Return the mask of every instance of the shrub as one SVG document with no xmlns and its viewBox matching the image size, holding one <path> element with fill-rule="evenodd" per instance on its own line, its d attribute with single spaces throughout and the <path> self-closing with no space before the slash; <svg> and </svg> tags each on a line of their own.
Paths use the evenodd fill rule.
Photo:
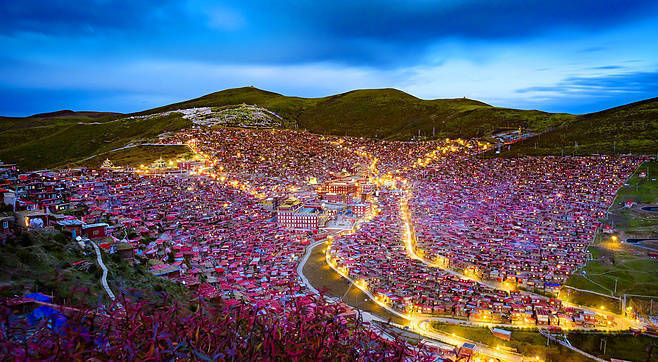
<svg viewBox="0 0 658 362">
<path fill-rule="evenodd" d="M 34 262 L 33 257 L 34 257 L 32 253 L 28 250 L 21 248 L 16 251 L 16 255 L 17 255 L 21 263 L 26 264 L 30 264 Z"/>
<path fill-rule="evenodd" d="M 21 233 L 16 239 L 17 243 L 22 246 L 25 247 L 27 247 L 33 245 L 33 240 L 31 235 L 27 233 Z"/>
<path fill-rule="evenodd" d="M 289 301 L 285 308 L 270 308 L 271 303 L 258 303 L 254 305 L 234 300 L 221 300 L 211 304 L 199 297 L 191 305 L 192 311 L 165 297 L 158 302 L 147 299 L 134 300 L 124 294 L 119 298 L 121 307 L 114 303 L 108 315 L 93 309 L 66 313 L 68 321 L 61 330 L 47 329 L 44 323 L 32 333 L 28 333 L 28 326 L 16 319 L 9 308 L 0 304 L 0 355 L 16 360 L 53 358 L 57 360 L 84 360 L 92 358 L 123 360 L 167 360 L 182 359 L 205 360 L 250 360 L 257 359 L 282 360 L 375 360 L 430 359 L 423 351 L 412 354 L 406 343 L 400 340 L 387 341 L 382 339 L 358 318 L 341 317 L 343 310 L 338 305 L 325 303 L 322 298 L 296 298 Z"/>
</svg>

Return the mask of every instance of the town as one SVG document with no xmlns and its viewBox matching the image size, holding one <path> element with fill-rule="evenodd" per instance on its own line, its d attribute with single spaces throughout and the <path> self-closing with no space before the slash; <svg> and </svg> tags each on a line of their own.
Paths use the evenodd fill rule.
<svg viewBox="0 0 658 362">
<path fill-rule="evenodd" d="M 0 361 L 194 361 L 599 362 L 658 361 L 658 76 L 658 1 L 298 1 L 118 0 L 90 2 L 25 0 L 0 2 L 0 306 Z"/>
<path fill-rule="evenodd" d="M 158 143 L 186 145 L 193 157 L 156 161 L 136 167 L 119 167 L 107 159 L 98 169 L 78 168 L 25 172 L 3 163 L 0 176 L 5 207 L 0 238 L 6 240 L 26 231 L 52 229 L 67 233 L 84 250 L 96 246 L 129 262 L 146 266 L 154 276 L 178 283 L 208 299 L 236 299 L 251 303 L 266 303 L 268 309 L 278 310 L 291 300 L 313 293 L 296 270 L 308 244 L 325 243 L 326 263 L 385 309 L 410 321 L 446 319 L 480 324 L 572 330 L 641 330 L 645 324 L 633 310 L 619 315 L 563 301 L 558 297 L 562 286 L 572 274 L 587 263 L 586 247 L 604 226 L 599 220 L 611 203 L 617 190 L 646 158 L 641 156 L 533 157 L 514 159 L 483 159 L 476 156 L 492 146 L 479 140 L 448 139 L 414 143 L 319 135 L 294 130 L 225 128 L 200 126 L 160 136 Z M 455 353 L 438 348 L 439 354 Z"/>
</svg>

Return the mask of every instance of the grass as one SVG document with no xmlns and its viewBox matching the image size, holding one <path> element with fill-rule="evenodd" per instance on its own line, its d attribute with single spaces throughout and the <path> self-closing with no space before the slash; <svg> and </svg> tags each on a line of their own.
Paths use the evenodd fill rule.
<svg viewBox="0 0 658 362">
<path fill-rule="evenodd" d="M 13 241 L 9 241 L 4 245 L 0 246 L 0 282 L 2 286 L 0 295 L 6 297 L 17 295 L 23 295 L 26 291 L 41 292 L 48 294 L 53 294 L 61 300 L 68 299 L 88 305 L 97 305 L 99 297 L 104 298 L 102 289 L 99 283 L 98 268 L 94 267 L 92 271 L 88 272 L 78 271 L 71 268 L 71 264 L 78 261 L 87 261 L 95 265 L 95 259 L 89 253 L 85 254 L 71 242 L 67 242 L 66 238 L 61 234 L 23 234 Z M 78 287 L 85 287 L 90 291 L 83 297 L 74 295 L 73 290 Z"/>
<path fill-rule="evenodd" d="M 540 130 L 570 121 L 574 116 L 563 114 L 554 114 L 543 112 L 497 108 L 478 101 L 463 98 L 455 99 L 422 100 L 396 89 L 378 89 L 356 90 L 341 94 L 320 98 L 310 98 L 288 97 L 282 95 L 253 88 L 246 87 L 221 91 L 188 101 L 150 110 L 144 113 L 152 113 L 183 108 L 207 106 L 216 107 L 244 103 L 257 105 L 275 112 L 300 128 L 319 133 L 384 138 L 389 139 L 408 140 L 419 133 L 426 137 L 467 137 L 484 136 L 502 130 L 516 129 L 520 126 Z"/>
<path fill-rule="evenodd" d="M 642 335 L 636 336 L 625 334 L 611 334 L 568 333 L 567 337 L 574 347 L 578 348 L 586 352 L 605 359 L 613 358 L 634 361 L 654 361 L 658 356 L 658 340 L 651 337 Z M 607 344 L 605 354 L 601 348 L 603 339 Z M 648 349 L 653 344 L 653 356 L 649 356 Z"/>
<path fill-rule="evenodd" d="M 537 332 L 519 329 L 512 329 L 511 340 L 505 341 L 496 337 L 486 327 L 470 327 L 436 322 L 431 325 L 438 330 L 492 346 L 515 348 L 520 353 L 526 356 L 540 356 L 541 360 L 564 361 L 586 361 L 589 359 L 578 353 L 572 351 L 553 342 L 546 346 L 546 338 Z M 657 340 L 647 336 L 635 336 L 628 334 L 587 333 L 577 332 L 567 333 L 567 338 L 573 346 L 598 357 L 607 359 L 614 358 L 634 361 L 651 360 L 647 351 L 650 345 L 658 345 Z M 606 353 L 600 348 L 602 339 L 607 341 Z M 654 357 L 658 352 L 658 346 L 654 348 Z"/>
<path fill-rule="evenodd" d="M 539 356 L 541 360 L 574 361 L 587 361 L 585 357 L 564 347 L 552 343 L 546 347 L 546 338 L 539 334 L 538 332 L 518 329 L 512 329 L 511 340 L 507 341 L 498 338 L 493 335 L 487 327 L 471 327 L 435 322 L 431 324 L 434 329 L 455 335 L 464 338 L 485 344 L 493 348 L 498 347 L 514 350 L 525 356 Z"/>
<path fill-rule="evenodd" d="M 98 153 L 104 153 L 131 143 L 153 138 L 163 132 L 176 130 L 190 126 L 191 122 L 182 118 L 177 114 L 171 115 L 149 119 L 133 119 L 87 125 L 79 124 L 77 119 L 74 124 L 68 121 L 54 120 L 54 126 L 44 132 L 39 118 L 36 122 L 39 127 L 23 128 L 13 128 L 0 132 L 0 137 L 10 137 L 17 132 L 23 132 L 24 142 L 0 146 L 0 160 L 10 163 L 16 163 L 23 168 L 32 169 L 61 166 L 73 161 L 77 161 Z"/>
<path fill-rule="evenodd" d="M 602 306 L 608 311 L 620 314 L 622 306 L 620 300 L 613 297 L 612 296 L 608 297 L 601 295 L 586 292 L 588 290 L 606 295 L 610 295 L 610 291 L 602 288 L 598 285 L 588 280 L 578 276 L 574 276 L 569 281 L 568 285 L 581 289 L 587 290 L 584 292 L 567 288 L 561 289 L 559 297 L 563 300 L 579 305 L 588 306 L 594 308 L 599 308 Z"/>
<path fill-rule="evenodd" d="M 566 284 L 574 287 L 607 294 L 614 290 L 617 282 L 616 295 L 631 294 L 658 296 L 656 288 L 658 284 L 658 260 L 648 257 L 648 250 L 625 243 L 613 242 L 609 235 L 598 235 L 594 243 L 589 249 L 593 259 L 584 269 L 586 275 L 574 274 Z M 658 238 L 658 214 L 650 213 L 640 210 L 636 207 L 632 209 L 622 207 L 627 200 L 641 203 L 641 205 L 658 203 L 658 182 L 652 180 L 658 173 L 658 162 L 645 162 L 619 191 L 610 210 L 610 217 L 604 223 L 614 225 L 618 239 L 623 241 L 629 238 Z M 605 298 L 591 295 L 580 295 L 576 294 L 569 297 L 575 302 L 590 305 L 606 304 Z M 639 178 L 639 172 L 648 172 L 649 176 L 645 178 Z"/>
<path fill-rule="evenodd" d="M 645 163 L 639 167 L 637 171 L 627 182 L 628 186 L 625 186 L 620 189 L 615 200 L 615 205 L 629 200 L 641 203 L 658 203 L 658 181 L 653 181 L 652 179 L 658 179 L 658 161 L 645 162 Z M 645 172 L 648 176 L 644 178 L 639 177 L 639 172 Z M 647 213 L 646 216 L 653 215 Z"/>
<path fill-rule="evenodd" d="M 501 156 L 512 156 L 520 154 L 570 154 L 613 153 L 613 140 L 616 144 L 615 153 L 655 153 L 658 149 L 658 99 L 653 99 L 592 114 L 577 116 L 568 114 L 500 108 L 467 98 L 423 100 L 395 89 L 375 89 L 357 90 L 321 98 L 290 97 L 249 87 L 224 90 L 194 99 L 137 113 L 143 115 L 194 107 L 211 107 L 215 109 L 230 109 L 242 104 L 256 105 L 274 112 L 283 118 L 282 125 L 288 128 L 297 128 L 323 134 L 344 135 L 396 140 L 408 140 L 419 135 L 423 138 L 487 137 L 503 131 L 522 129 L 544 133 L 530 139 L 514 144 L 509 152 L 505 150 Z M 189 127 L 192 123 L 176 114 L 148 119 L 130 119 L 114 122 L 128 116 L 115 114 L 71 114 L 67 112 L 46 117 L 10 118 L 0 117 L 0 159 L 30 169 L 60 166 L 140 140 L 153 137 L 164 131 L 171 131 Z"/>
<path fill-rule="evenodd" d="M 574 276 L 567 284 L 582 289 L 592 290 L 609 295 L 610 290 L 614 291 L 615 279 L 617 279 L 617 295 L 626 294 L 658 295 L 656 288 L 658 284 L 658 261 L 647 257 L 644 252 L 639 252 L 628 246 L 612 246 L 620 243 L 606 243 L 593 246 L 589 248 L 595 259 L 589 263 L 585 269 L 587 278 L 608 289 L 605 290 L 581 276 Z"/>
<path fill-rule="evenodd" d="M 656 155 L 658 151 L 658 98 L 654 98 L 594 113 L 574 117 L 571 122 L 565 122 L 560 126 L 550 128 L 544 133 L 512 145 L 510 151 L 503 149 L 500 156 L 509 157 L 521 154 L 530 155 L 557 155 L 622 154 L 643 154 Z"/>
<path fill-rule="evenodd" d="M 115 166 L 130 167 L 137 167 L 142 164 L 147 165 L 160 158 L 167 160 L 175 159 L 181 157 L 187 157 L 191 156 L 191 152 L 187 146 L 177 146 L 168 145 L 164 146 L 141 146 L 133 147 L 117 151 L 104 153 L 93 158 L 76 164 L 76 166 L 83 166 L 93 168 L 99 168 L 106 159 L 110 159 Z"/>
<path fill-rule="evenodd" d="M 102 269 L 96 265 L 96 254 L 90 249 L 82 251 L 68 236 L 58 232 L 41 232 L 37 233 L 22 234 L 17 238 L 0 246 L 0 297 L 11 297 L 15 295 L 24 295 L 28 291 L 54 295 L 56 301 L 77 305 L 97 306 L 99 301 L 108 306 L 110 301 L 100 283 Z M 184 300 L 187 293 L 183 287 L 156 277 L 144 269 L 103 253 L 104 261 L 110 270 L 108 282 L 116 294 L 120 289 L 138 289 L 149 292 L 164 292 L 179 300 Z M 87 261 L 93 265 L 89 272 L 74 269 L 71 264 L 80 261 Z"/>
<path fill-rule="evenodd" d="M 283 127 L 304 129 L 318 133 L 408 140 L 419 133 L 424 137 L 467 137 L 486 136 L 502 130 L 516 129 L 520 126 L 525 128 L 542 129 L 569 121 L 573 117 L 568 115 L 497 108 L 480 102 L 466 99 L 422 100 L 395 89 L 359 90 L 322 98 L 309 98 L 289 97 L 253 88 L 237 88 L 210 94 L 199 98 L 138 113 L 137 115 L 152 114 L 184 108 L 208 106 L 217 109 L 227 109 L 242 104 L 254 104 L 274 112 L 284 118 Z M 124 146 L 129 143 L 156 136 L 162 132 L 189 127 L 192 123 L 175 114 L 149 119 L 128 119 L 116 122 L 126 115 L 103 115 L 95 117 L 65 113 L 59 116 L 23 118 L 0 118 L 0 160 L 17 164 L 23 168 L 32 169 L 61 166 L 100 153 Z"/>
<path fill-rule="evenodd" d="M 109 255 L 103 252 L 103 260 L 109 270 L 108 279 L 108 283 L 116 295 L 121 290 L 137 290 L 141 293 L 148 292 L 166 293 L 167 295 L 180 302 L 186 302 L 191 291 L 181 284 L 172 282 L 166 279 L 154 276 L 149 270 L 140 265 L 133 265 L 121 259 L 117 254 Z"/>
</svg>

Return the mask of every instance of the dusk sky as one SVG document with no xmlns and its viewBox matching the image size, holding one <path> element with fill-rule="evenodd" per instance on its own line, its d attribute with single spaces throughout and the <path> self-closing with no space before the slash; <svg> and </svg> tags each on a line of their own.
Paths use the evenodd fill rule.
<svg viewBox="0 0 658 362">
<path fill-rule="evenodd" d="M 361 88 L 397 88 L 424 99 L 468 97 L 498 106 L 572 113 L 586 113 L 658 96 L 658 1 L 561 0 L 557 1 L 388 1 L 323 1 L 91 0 L 85 1 L 45 0 L 0 1 L 0 115 L 21 116 L 64 109 L 133 112 L 199 96 L 224 89 L 249 85 L 287 95 L 318 97 Z"/>
</svg>

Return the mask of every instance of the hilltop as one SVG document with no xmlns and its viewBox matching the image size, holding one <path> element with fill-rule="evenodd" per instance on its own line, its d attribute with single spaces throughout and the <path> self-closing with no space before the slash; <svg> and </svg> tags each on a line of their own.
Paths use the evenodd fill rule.
<svg viewBox="0 0 658 362">
<path fill-rule="evenodd" d="M 59 111 L 36 114 L 28 117 L 31 118 L 43 118 L 66 117 L 79 117 L 83 118 L 85 117 L 92 118 L 96 118 L 100 117 L 109 116 L 121 115 L 120 113 L 110 112 L 81 111 L 65 110 L 61 110 Z"/>
<path fill-rule="evenodd" d="M 251 104 L 268 109 L 288 120 L 294 128 L 304 129 L 315 133 L 369 137 L 398 140 L 409 140 L 420 133 L 424 137 L 477 137 L 486 136 L 496 132 L 522 127 L 540 131 L 571 120 L 573 116 L 566 114 L 554 114 L 545 112 L 520 110 L 494 107 L 482 102 L 465 98 L 447 99 L 423 100 L 396 89 L 369 89 L 357 90 L 321 98 L 309 98 L 291 97 L 250 87 L 243 87 L 212 93 L 202 97 L 138 113 L 140 115 L 164 112 L 197 107 L 218 107 L 243 103 Z"/>
<path fill-rule="evenodd" d="M 495 107 L 479 101 L 464 98 L 423 100 L 396 89 L 363 89 L 320 98 L 291 97 L 251 87 L 224 90 L 189 100 L 131 114 L 61 111 L 20 118 L 0 117 L 0 160 L 18 164 L 25 168 L 61 167 L 100 154 L 104 155 L 129 144 L 141 143 L 155 138 L 162 132 L 173 131 L 195 125 L 189 114 L 203 114 L 205 124 L 250 127 L 278 127 L 305 130 L 315 133 L 367 137 L 391 140 L 486 137 L 502 132 L 523 129 L 540 135 L 518 143 L 503 152 L 500 156 L 513 156 L 518 154 L 653 153 L 658 149 L 657 138 L 658 100 L 652 99 L 585 115 L 576 115 Z"/>
</svg>

